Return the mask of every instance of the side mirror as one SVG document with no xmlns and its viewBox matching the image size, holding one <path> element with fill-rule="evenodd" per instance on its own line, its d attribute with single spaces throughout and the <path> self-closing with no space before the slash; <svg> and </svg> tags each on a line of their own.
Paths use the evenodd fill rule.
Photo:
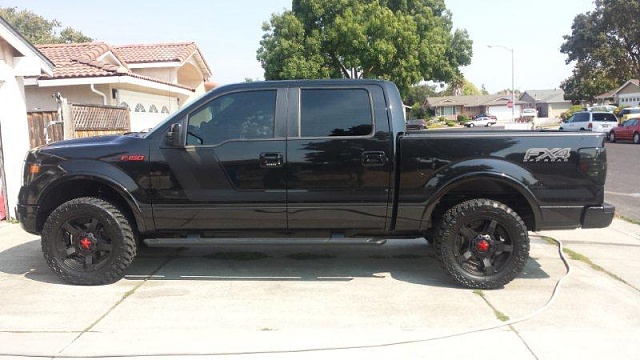
<svg viewBox="0 0 640 360">
<path fill-rule="evenodd" d="M 178 147 L 183 145 L 183 127 L 181 123 L 174 123 L 176 124 L 172 124 L 166 136 L 166 141 L 169 145 L 173 146 Z"/>
</svg>

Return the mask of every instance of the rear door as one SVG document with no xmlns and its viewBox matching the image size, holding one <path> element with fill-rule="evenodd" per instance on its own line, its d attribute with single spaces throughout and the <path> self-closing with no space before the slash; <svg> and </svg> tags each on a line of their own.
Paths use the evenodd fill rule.
<svg viewBox="0 0 640 360">
<path fill-rule="evenodd" d="M 288 167 L 287 179 L 288 189 L 288 216 L 289 228 L 293 230 L 308 229 L 317 229 L 338 231 L 348 229 L 384 230 L 389 217 L 388 206 L 390 199 L 389 187 L 393 165 L 393 142 L 382 88 L 377 85 L 364 85 L 358 86 L 315 87 L 294 88 L 290 90 L 287 155 Z"/>
</svg>

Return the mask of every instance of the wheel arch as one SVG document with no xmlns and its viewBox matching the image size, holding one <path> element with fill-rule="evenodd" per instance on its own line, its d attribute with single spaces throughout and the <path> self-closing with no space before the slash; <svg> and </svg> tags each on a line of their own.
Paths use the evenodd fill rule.
<svg viewBox="0 0 640 360">
<path fill-rule="evenodd" d="M 123 185 L 106 176 L 97 174 L 75 174 L 58 178 L 43 190 L 39 197 L 38 202 L 40 205 L 36 217 L 36 228 L 38 232 L 42 231 L 45 222 L 53 210 L 62 204 L 73 199 L 81 197 L 96 197 L 104 200 L 108 200 L 120 209 L 129 220 L 136 233 L 146 232 L 147 230 L 139 203 Z"/>
<path fill-rule="evenodd" d="M 424 230 L 436 225 L 438 221 L 448 209 L 461 202 L 477 198 L 484 198 L 498 201 L 508 206 L 520 215 L 529 230 L 537 230 L 542 221 L 541 211 L 535 196 L 522 181 L 503 173 L 488 173 L 468 173 L 452 179 L 434 193 L 426 207 L 422 217 L 420 228 Z"/>
</svg>

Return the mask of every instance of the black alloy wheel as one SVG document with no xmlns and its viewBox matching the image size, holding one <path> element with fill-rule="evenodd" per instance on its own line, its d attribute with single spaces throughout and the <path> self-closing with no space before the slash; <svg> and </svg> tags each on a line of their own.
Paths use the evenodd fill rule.
<svg viewBox="0 0 640 360">
<path fill-rule="evenodd" d="M 439 261 L 444 270 L 463 286 L 472 288 L 489 289 L 500 288 L 514 279 L 523 269 L 528 258 L 529 250 L 529 240 L 526 226 L 521 219 L 512 209 L 497 201 L 486 199 L 475 199 L 460 203 L 449 210 L 445 213 L 437 231 L 436 242 L 436 250 Z"/>
<path fill-rule="evenodd" d="M 113 204 L 98 198 L 85 197 L 72 200 L 61 205 L 52 212 L 44 226 L 41 243 L 44 256 L 51 269 L 61 278 L 70 283 L 84 285 L 95 285 L 112 283 L 122 278 L 124 270 L 130 265 L 136 255 L 136 244 L 130 224 L 124 215 Z"/>
</svg>

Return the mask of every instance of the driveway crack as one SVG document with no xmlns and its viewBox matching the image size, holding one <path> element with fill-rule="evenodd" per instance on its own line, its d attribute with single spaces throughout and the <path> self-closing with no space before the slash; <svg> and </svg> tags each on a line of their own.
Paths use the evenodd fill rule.
<svg viewBox="0 0 640 360">
<path fill-rule="evenodd" d="M 85 334 L 91 332 L 95 332 L 91 330 L 116 308 L 125 301 L 128 297 L 132 295 L 142 286 L 164 267 L 172 260 L 177 256 L 177 253 L 169 257 L 163 262 L 153 271 L 148 275 L 138 284 L 128 291 L 124 293 L 122 297 L 103 314 L 91 324 L 80 332 L 76 337 L 59 351 L 58 354 L 61 354 L 73 344 L 81 337 Z"/>
</svg>

